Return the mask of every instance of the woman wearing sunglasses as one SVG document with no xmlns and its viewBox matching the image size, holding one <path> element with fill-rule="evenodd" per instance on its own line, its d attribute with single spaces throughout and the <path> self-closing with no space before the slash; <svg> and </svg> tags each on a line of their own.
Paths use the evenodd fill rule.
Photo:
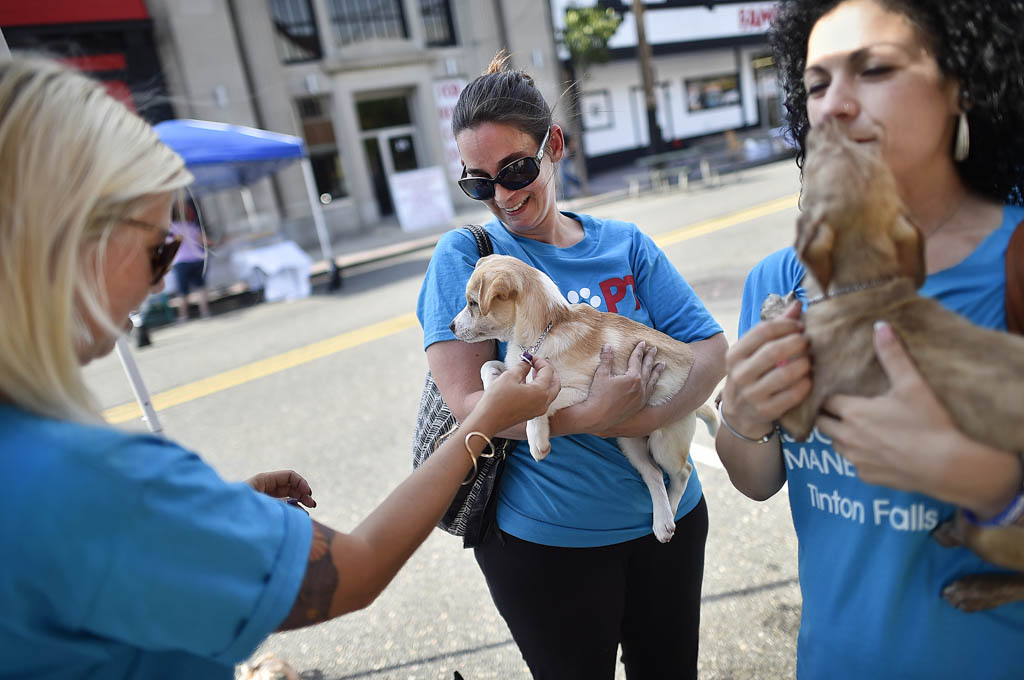
<svg viewBox="0 0 1024 680">
<path fill-rule="evenodd" d="M 494 432 L 544 412 L 559 388 L 550 364 L 536 360 L 537 381 L 526 385 L 527 364 L 507 373 L 463 424 L 475 437 L 453 437 L 349 534 L 336 532 L 277 499 L 291 497 L 313 508 L 310 486 L 290 470 L 260 474 L 244 483 L 226 483 L 196 455 L 164 439 L 107 427 L 83 380 L 81 365 L 108 353 L 128 325 L 128 316 L 152 290 L 159 290 L 180 242 L 168 232 L 174 196 L 192 180 L 180 157 L 160 142 L 153 129 L 94 82 L 55 63 L 17 59 L 0 64 L 0 167 L 0 260 L 0 472 L 6 487 L 0 498 L 0 543 L 6 551 L 0 575 L 0 676 L 24 678 L 233 678 L 233 665 L 245 659 L 270 632 L 310 625 L 369 605 L 431 531 Z"/>
<path fill-rule="evenodd" d="M 612 438 L 644 435 L 704 402 L 724 373 L 725 342 L 720 328 L 666 256 L 635 225 L 557 209 L 555 169 L 564 152 L 564 135 L 529 75 L 507 69 L 500 55 L 487 72 L 465 87 L 453 114 L 453 129 L 465 168 L 458 184 L 469 197 L 484 202 L 495 217 L 485 225 L 497 253 L 515 256 L 549 274 L 569 301 L 587 303 L 602 311 L 620 313 L 691 344 L 697 357 L 684 389 L 666 406 L 647 409 L 644 390 L 653 361 L 641 361 L 643 352 L 634 352 L 626 375 L 611 374 L 611 356 L 604 354 L 586 401 L 558 412 L 551 420 L 552 452 L 543 462 L 534 462 L 524 441 L 510 454 L 498 487 L 497 527 L 474 552 L 496 603 L 535 678 L 613 679 L 619 644 L 629 679 L 696 677 L 699 608 L 707 518 L 699 478 L 693 474 L 678 508 L 674 539 L 663 545 L 651 534 L 652 506 L 648 490 Z M 479 368 L 497 354 L 493 343 L 468 344 L 456 340 L 448 326 L 465 303 L 465 287 L 479 256 L 475 240 L 466 229 L 446 233 L 436 248 L 420 293 L 418 308 L 430 370 L 448 406 L 461 421 L 483 395 Z M 502 432 L 503 436 L 525 441 L 525 425 Z M 544 357 L 543 336 L 536 354 Z"/>
</svg>

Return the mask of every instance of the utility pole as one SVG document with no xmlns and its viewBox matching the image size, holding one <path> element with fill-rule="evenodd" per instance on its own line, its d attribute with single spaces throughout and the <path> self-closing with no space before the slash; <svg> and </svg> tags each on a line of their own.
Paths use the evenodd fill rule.
<svg viewBox="0 0 1024 680">
<path fill-rule="evenodd" d="M 644 0 L 633 0 L 633 11 L 637 34 L 637 49 L 645 97 L 650 143 L 650 154 L 660 153 L 664 149 L 664 144 L 657 118 L 657 103 L 655 95 L 651 59 L 651 49 L 646 39 L 644 20 Z"/>
</svg>

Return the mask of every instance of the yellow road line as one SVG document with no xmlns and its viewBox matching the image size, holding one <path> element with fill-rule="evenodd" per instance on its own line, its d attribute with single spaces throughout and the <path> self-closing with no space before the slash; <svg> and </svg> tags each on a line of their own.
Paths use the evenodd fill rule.
<svg viewBox="0 0 1024 680">
<path fill-rule="evenodd" d="M 153 395 L 152 402 L 155 410 L 159 411 L 231 388 L 359 345 L 403 331 L 419 324 L 414 314 L 409 313 L 289 351 Z M 123 423 L 141 417 L 142 413 L 138 404 L 133 402 L 120 405 L 106 410 L 103 415 L 106 420 L 113 424 Z"/>
<path fill-rule="evenodd" d="M 745 222 L 789 209 L 797 206 L 799 194 L 787 196 L 754 206 L 750 208 L 727 215 L 702 221 L 652 238 L 659 247 L 663 247 Z"/>
<path fill-rule="evenodd" d="M 152 402 L 155 410 L 160 411 L 271 375 L 350 348 L 406 330 L 418 324 L 415 314 L 409 313 L 295 349 L 153 395 Z M 788 209 L 796 206 L 798 195 L 794 194 L 734 213 L 696 223 L 680 229 L 662 234 L 654 238 L 655 243 L 662 247 Z M 111 424 L 123 423 L 142 417 L 142 411 L 136 402 L 130 402 L 105 410 L 103 416 Z"/>
</svg>

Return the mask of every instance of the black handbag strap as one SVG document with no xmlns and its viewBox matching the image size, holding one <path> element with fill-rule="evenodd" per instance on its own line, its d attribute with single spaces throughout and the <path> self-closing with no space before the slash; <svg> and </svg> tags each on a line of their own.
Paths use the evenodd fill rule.
<svg viewBox="0 0 1024 680">
<path fill-rule="evenodd" d="M 489 236 L 485 229 L 479 225 L 471 224 L 464 227 L 471 232 L 476 242 L 480 258 L 493 254 L 493 245 Z"/>
</svg>

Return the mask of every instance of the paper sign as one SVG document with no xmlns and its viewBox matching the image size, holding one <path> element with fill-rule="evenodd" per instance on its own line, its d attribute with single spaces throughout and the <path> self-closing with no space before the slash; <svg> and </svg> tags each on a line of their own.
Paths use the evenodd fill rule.
<svg viewBox="0 0 1024 680">
<path fill-rule="evenodd" d="M 441 136 L 444 148 L 445 160 L 445 167 L 450 179 L 454 182 L 460 177 L 462 168 L 461 160 L 456 142 L 451 127 L 454 109 L 461 93 L 467 84 L 465 80 L 459 79 L 452 79 L 436 82 L 434 86 L 435 100 L 437 105 Z"/>
<path fill-rule="evenodd" d="M 393 202 L 402 230 L 411 231 L 449 225 L 454 218 L 454 211 L 443 169 L 437 165 L 414 170 L 396 173 L 388 177 Z"/>
</svg>

